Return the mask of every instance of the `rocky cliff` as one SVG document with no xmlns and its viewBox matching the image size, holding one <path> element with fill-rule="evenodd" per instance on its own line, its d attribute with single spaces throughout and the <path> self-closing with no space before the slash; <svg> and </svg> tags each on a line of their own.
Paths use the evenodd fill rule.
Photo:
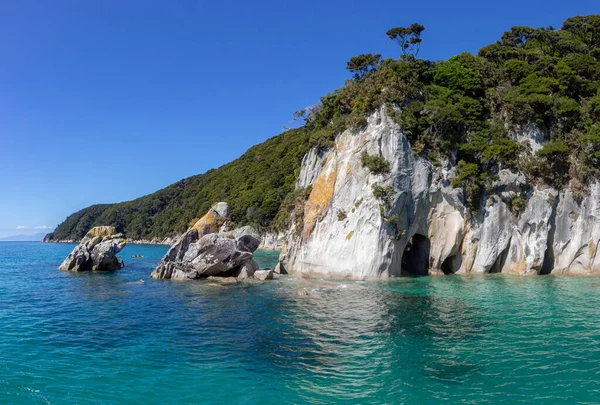
<svg viewBox="0 0 600 405">
<path fill-rule="evenodd" d="M 297 188 L 312 186 L 309 197 L 288 232 L 288 238 L 279 260 L 287 271 L 331 277 L 376 278 L 410 274 L 491 273 L 498 272 L 519 274 L 574 273 L 600 272 L 600 261 L 597 252 L 600 235 L 600 183 L 592 183 L 583 198 L 576 199 L 570 188 L 556 190 L 547 186 L 528 184 L 522 175 L 505 169 L 499 171 L 492 190 L 488 190 L 478 210 L 468 209 L 464 199 L 464 190 L 451 187 L 451 180 L 455 175 L 455 168 L 450 160 L 439 166 L 415 155 L 401 130 L 382 108 L 368 118 L 367 126 L 361 130 L 344 132 L 336 138 L 334 147 L 324 152 L 313 149 L 304 157 Z M 360 161 L 364 152 L 369 155 L 382 157 L 390 163 L 390 170 L 384 173 L 373 172 Z M 541 135 L 534 130 L 514 132 L 513 137 L 520 142 L 528 144 L 529 153 L 537 147 Z"/>
</svg>

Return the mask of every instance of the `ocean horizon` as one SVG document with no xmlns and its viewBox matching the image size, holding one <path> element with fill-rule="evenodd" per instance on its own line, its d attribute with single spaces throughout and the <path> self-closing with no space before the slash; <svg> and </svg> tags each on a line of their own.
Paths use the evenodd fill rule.
<svg viewBox="0 0 600 405">
<path fill-rule="evenodd" d="M 439 402 L 513 404 L 597 403 L 600 393 L 600 281 L 594 278 L 561 276 L 525 277 L 498 275 L 400 278 L 370 282 L 295 278 L 288 275 L 267 283 L 225 285 L 203 281 L 182 282 L 149 279 L 150 273 L 167 250 L 166 246 L 129 245 L 120 253 L 127 266 L 113 273 L 70 273 L 56 269 L 73 246 L 69 244 L 47 244 L 36 242 L 8 242 L 0 244 L 0 403 L 17 404 L 290 403 L 393 403 L 422 404 Z M 257 251 L 254 257 L 261 267 L 273 267 L 278 253 Z"/>
</svg>

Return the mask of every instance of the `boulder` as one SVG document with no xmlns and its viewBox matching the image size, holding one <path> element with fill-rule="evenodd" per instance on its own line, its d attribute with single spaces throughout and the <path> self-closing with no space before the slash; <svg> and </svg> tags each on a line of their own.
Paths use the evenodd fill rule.
<svg viewBox="0 0 600 405">
<path fill-rule="evenodd" d="M 126 239 L 123 234 L 117 233 L 114 227 L 110 226 L 99 226 L 91 229 L 58 268 L 61 270 L 81 272 L 79 271 L 112 271 L 122 268 L 124 265 L 123 261 L 119 261 L 116 255 L 126 246 Z"/>
<path fill-rule="evenodd" d="M 257 263 L 253 260 L 249 260 L 243 265 L 242 266 L 238 275 L 237 276 L 238 279 L 245 279 L 252 278 L 254 275 L 256 271 L 258 271 L 259 267 Z"/>
<path fill-rule="evenodd" d="M 213 229 L 209 217 L 214 219 L 220 213 L 227 213 L 222 202 L 213 206 L 209 212 L 174 243 L 150 276 L 156 279 L 174 279 L 183 280 L 207 278 L 212 276 L 250 278 L 259 267 L 252 259 L 254 252 L 260 244 L 260 239 L 250 233 L 255 231 L 249 227 L 240 228 L 223 234 L 211 233 L 205 234 L 206 230 Z M 223 222 L 228 219 L 222 218 Z M 244 233 L 245 229 L 249 234 Z M 202 226 L 198 225 L 203 222 Z"/>
<path fill-rule="evenodd" d="M 259 270 L 254 273 L 254 279 L 263 281 L 268 280 L 273 280 L 274 274 L 273 270 Z"/>
</svg>

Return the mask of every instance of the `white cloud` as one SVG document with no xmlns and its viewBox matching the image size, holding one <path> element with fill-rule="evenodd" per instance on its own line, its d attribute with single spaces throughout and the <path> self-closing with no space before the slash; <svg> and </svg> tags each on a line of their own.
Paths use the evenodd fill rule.
<svg viewBox="0 0 600 405">
<path fill-rule="evenodd" d="M 41 225 L 43 226 L 35 226 L 34 229 L 52 229 L 53 227 L 45 225 Z"/>
<path fill-rule="evenodd" d="M 20 230 L 27 229 L 29 228 L 27 226 L 19 225 L 21 226 L 17 226 L 16 229 Z"/>
<path fill-rule="evenodd" d="M 15 228 L 18 230 L 25 230 L 29 229 L 40 230 L 44 230 L 53 229 L 53 227 L 45 225 L 35 226 L 32 227 L 28 226 L 20 225 Z"/>
</svg>

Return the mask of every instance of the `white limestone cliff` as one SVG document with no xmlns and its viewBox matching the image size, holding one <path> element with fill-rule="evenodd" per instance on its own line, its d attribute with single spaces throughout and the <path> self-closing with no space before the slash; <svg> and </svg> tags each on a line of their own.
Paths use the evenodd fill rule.
<svg viewBox="0 0 600 405">
<path fill-rule="evenodd" d="M 450 163 L 435 167 L 428 161 L 413 155 L 409 142 L 383 108 L 368 118 L 368 125 L 362 130 L 344 132 L 337 137 L 333 148 L 326 151 L 311 150 L 303 160 L 297 188 L 313 186 L 300 221 L 293 221 L 280 256 L 281 265 L 288 271 L 311 276 L 360 279 L 398 276 L 404 273 L 418 274 L 485 273 L 501 272 L 523 275 L 553 273 L 587 273 L 600 272 L 600 259 L 596 253 L 600 239 L 600 183 L 591 184 L 589 194 L 578 203 L 569 189 L 558 192 L 552 188 L 534 187 L 527 191 L 524 176 L 505 170 L 500 171 L 494 192 L 489 195 L 483 207 L 475 214 L 471 214 L 464 202 L 462 190 L 449 186 L 454 170 Z M 362 165 L 362 152 L 381 156 L 390 162 L 391 170 L 386 174 L 374 174 Z M 510 207 L 512 198 L 526 194 L 527 203 L 520 213 Z M 387 200 L 374 196 L 373 185 L 390 192 Z M 541 137 L 529 129 L 522 137 L 532 139 Z"/>
</svg>

